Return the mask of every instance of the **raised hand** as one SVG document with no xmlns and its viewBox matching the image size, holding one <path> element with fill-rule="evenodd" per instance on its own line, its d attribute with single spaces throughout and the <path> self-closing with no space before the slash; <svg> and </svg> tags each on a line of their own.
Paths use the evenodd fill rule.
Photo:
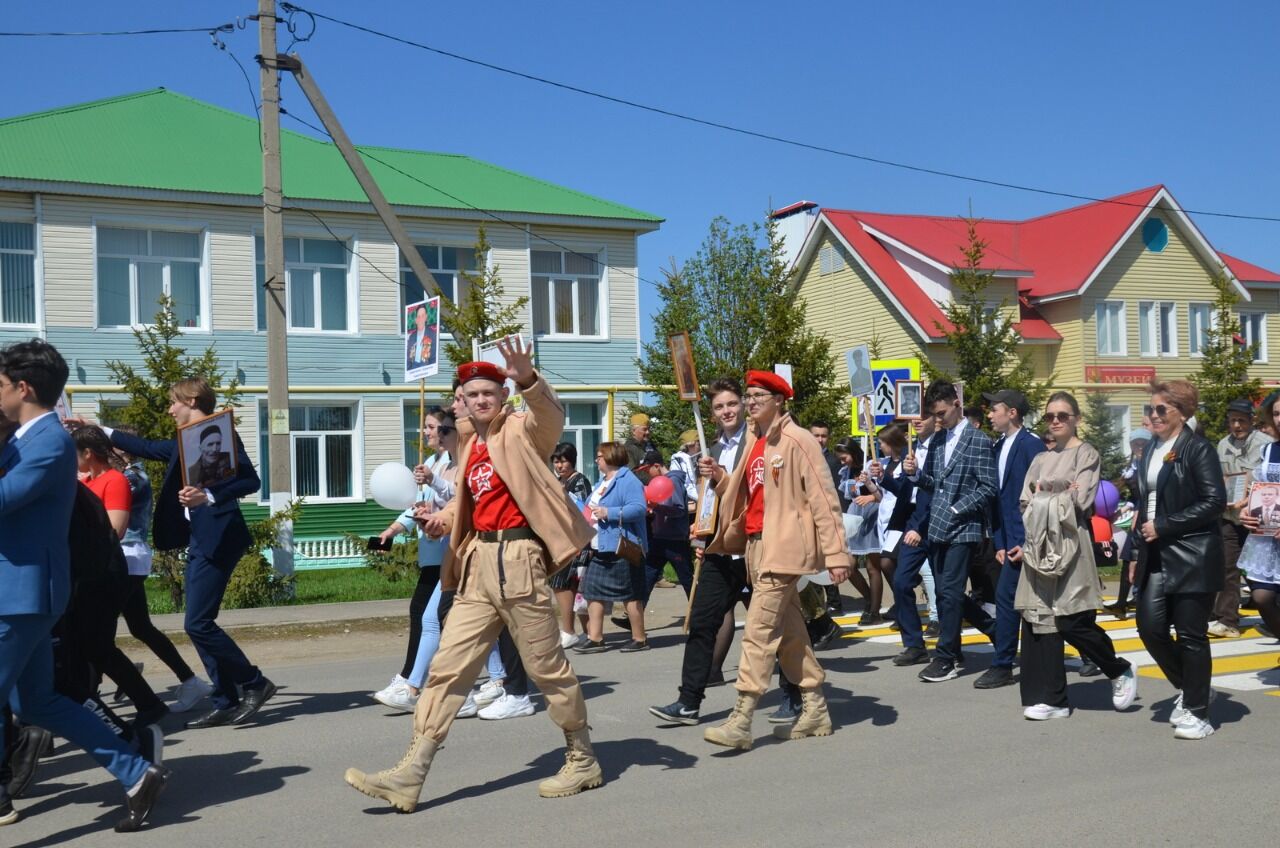
<svg viewBox="0 0 1280 848">
<path fill-rule="evenodd" d="M 913 476 L 917 473 L 918 469 L 916 457 L 914 451 L 911 451 L 903 461 L 902 467 L 905 474 L 909 476 Z"/>
<path fill-rule="evenodd" d="M 518 336 L 507 336 L 498 343 L 497 348 L 505 359 L 507 375 L 513 379 L 519 386 L 526 387 L 532 384 L 535 376 L 532 354 L 533 350 L 532 344 L 525 342 Z"/>
</svg>

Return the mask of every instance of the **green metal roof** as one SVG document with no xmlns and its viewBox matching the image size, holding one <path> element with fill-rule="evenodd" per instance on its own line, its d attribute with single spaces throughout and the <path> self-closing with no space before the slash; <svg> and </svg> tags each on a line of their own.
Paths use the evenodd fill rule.
<svg viewBox="0 0 1280 848">
<path fill-rule="evenodd" d="M 158 89 L 0 120 L 0 178 L 249 196 L 261 195 L 262 170 L 258 123 L 254 118 L 163 89 Z M 432 189 L 365 156 L 368 167 L 393 205 L 468 210 L 473 206 L 486 210 L 629 220 L 649 225 L 662 222 L 657 216 L 494 166 L 465 156 L 358 145 L 359 149 L 439 189 Z M 368 202 L 333 144 L 284 129 L 281 144 L 285 195 L 290 199 Z"/>
</svg>

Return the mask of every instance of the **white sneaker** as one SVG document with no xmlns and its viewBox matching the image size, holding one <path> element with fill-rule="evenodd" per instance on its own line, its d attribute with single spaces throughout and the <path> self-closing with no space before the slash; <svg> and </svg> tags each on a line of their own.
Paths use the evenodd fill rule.
<svg viewBox="0 0 1280 848">
<path fill-rule="evenodd" d="M 1214 733 L 1214 728 L 1206 719 L 1202 719 L 1188 713 L 1184 719 L 1176 725 L 1174 735 L 1176 739 L 1193 740 L 1203 739 Z"/>
<path fill-rule="evenodd" d="M 195 675 L 179 685 L 174 702 L 170 706 L 170 711 L 176 713 L 186 712 L 192 709 L 213 691 L 212 685 Z"/>
<path fill-rule="evenodd" d="M 1026 707 L 1023 712 L 1024 718 L 1028 720 L 1039 721 L 1068 717 L 1070 713 L 1069 707 L 1053 707 L 1044 703 Z"/>
<path fill-rule="evenodd" d="M 560 642 L 562 649 L 568 649 L 578 643 L 578 636 L 572 633 L 561 631 L 560 638 Z"/>
<path fill-rule="evenodd" d="M 457 714 L 456 718 L 468 718 L 477 716 L 479 708 L 476 702 L 474 690 L 468 694 L 462 706 Z"/>
<path fill-rule="evenodd" d="M 474 699 L 476 703 L 479 707 L 484 707 L 500 699 L 505 695 L 505 690 L 503 686 L 503 681 L 490 679 L 483 684 L 475 694 Z"/>
<path fill-rule="evenodd" d="M 1131 706 L 1136 698 L 1137 690 L 1137 682 L 1136 673 L 1131 665 L 1126 671 L 1112 681 L 1113 697 L 1113 707 L 1118 711 L 1126 710 Z"/>
<path fill-rule="evenodd" d="M 1211 637 L 1220 638 L 1237 638 L 1241 635 L 1239 629 L 1225 624 L 1220 621 L 1214 621 L 1208 625 L 1207 632 Z"/>
<path fill-rule="evenodd" d="M 374 694 L 374 698 L 381 704 L 391 709 L 402 712 L 414 712 L 418 699 L 412 692 L 407 682 L 391 686 Z"/>
<path fill-rule="evenodd" d="M 1183 696 L 1180 691 L 1169 718 L 1169 723 L 1175 727 L 1184 722 L 1190 714 L 1183 706 Z M 1209 694 L 1208 703 L 1212 704 L 1216 698 L 1216 690 L 1211 688 Z"/>
<path fill-rule="evenodd" d="M 504 694 L 501 697 L 479 711 L 478 715 L 480 719 L 489 720 L 501 720 L 532 715 L 535 711 L 532 703 L 527 695 L 519 696 Z"/>
<path fill-rule="evenodd" d="M 408 681 L 397 672 L 386 687 L 372 694 L 373 699 L 379 701 L 384 697 L 389 697 L 399 689 L 407 685 Z"/>
</svg>

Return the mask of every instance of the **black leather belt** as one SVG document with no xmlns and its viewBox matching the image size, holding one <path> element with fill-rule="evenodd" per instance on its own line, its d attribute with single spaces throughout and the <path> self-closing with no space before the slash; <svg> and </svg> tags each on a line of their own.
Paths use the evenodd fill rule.
<svg viewBox="0 0 1280 848">
<path fill-rule="evenodd" d="M 483 542 L 506 542 L 518 540 L 536 540 L 537 538 L 531 527 L 520 527 L 494 531 L 477 531 L 476 539 Z"/>
</svg>

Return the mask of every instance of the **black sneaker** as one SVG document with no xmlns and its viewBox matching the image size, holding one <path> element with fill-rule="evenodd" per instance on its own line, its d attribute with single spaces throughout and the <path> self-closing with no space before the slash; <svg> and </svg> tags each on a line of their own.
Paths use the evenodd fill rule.
<svg viewBox="0 0 1280 848">
<path fill-rule="evenodd" d="M 6 794 L 11 798 L 21 798 L 33 780 L 37 765 L 46 745 L 51 744 L 52 734 L 47 730 L 33 726 L 22 727 L 9 760 L 9 782 L 0 789 L 0 794 Z"/>
<path fill-rule="evenodd" d="M 793 723 L 799 716 L 802 710 L 802 703 L 786 697 L 777 710 L 767 717 L 767 721 L 772 724 L 786 724 Z"/>
<path fill-rule="evenodd" d="M 884 619 L 876 612 L 867 609 L 859 618 L 858 625 L 864 627 L 882 623 Z"/>
<path fill-rule="evenodd" d="M 699 710 L 695 708 L 690 708 L 677 700 L 669 705 L 662 707 L 649 707 L 650 714 L 664 722 L 689 726 L 696 725 L 700 719 Z"/>
<path fill-rule="evenodd" d="M 940 634 L 940 624 L 936 621 L 932 621 L 924 628 L 924 636 L 930 638 L 937 638 Z"/>
<path fill-rule="evenodd" d="M 919 673 L 919 679 L 928 682 L 941 682 L 956 678 L 959 674 L 960 669 L 958 665 L 948 660 L 939 659 L 935 658 L 926 668 Z"/>
<path fill-rule="evenodd" d="M 619 650 L 624 653 L 646 651 L 650 650 L 650 644 L 646 641 L 640 641 L 632 639 L 622 646 Z"/>
<path fill-rule="evenodd" d="M 608 647 L 604 641 L 595 641 L 587 640 L 573 647 L 573 649 L 576 653 L 583 654 L 591 654 L 604 652 L 608 650 Z"/>
<path fill-rule="evenodd" d="M 842 629 L 831 617 L 824 617 L 827 627 L 825 632 L 812 642 L 812 646 L 815 651 L 823 650 L 829 646 L 842 635 Z"/>
<path fill-rule="evenodd" d="M 973 683 L 975 689 L 994 689 L 1013 684 L 1014 680 L 1011 668 L 992 666 Z"/>
<path fill-rule="evenodd" d="M 630 630 L 630 624 L 629 617 L 625 615 L 615 615 L 610 617 L 610 620 L 613 624 L 623 630 Z"/>
<path fill-rule="evenodd" d="M 1093 677 L 1101 675 L 1102 672 L 1098 665 L 1087 659 L 1083 661 L 1079 671 L 1080 677 Z"/>
<path fill-rule="evenodd" d="M 920 647 L 908 647 L 892 659 L 894 666 L 910 666 L 929 662 L 929 655 L 927 649 Z"/>
</svg>

